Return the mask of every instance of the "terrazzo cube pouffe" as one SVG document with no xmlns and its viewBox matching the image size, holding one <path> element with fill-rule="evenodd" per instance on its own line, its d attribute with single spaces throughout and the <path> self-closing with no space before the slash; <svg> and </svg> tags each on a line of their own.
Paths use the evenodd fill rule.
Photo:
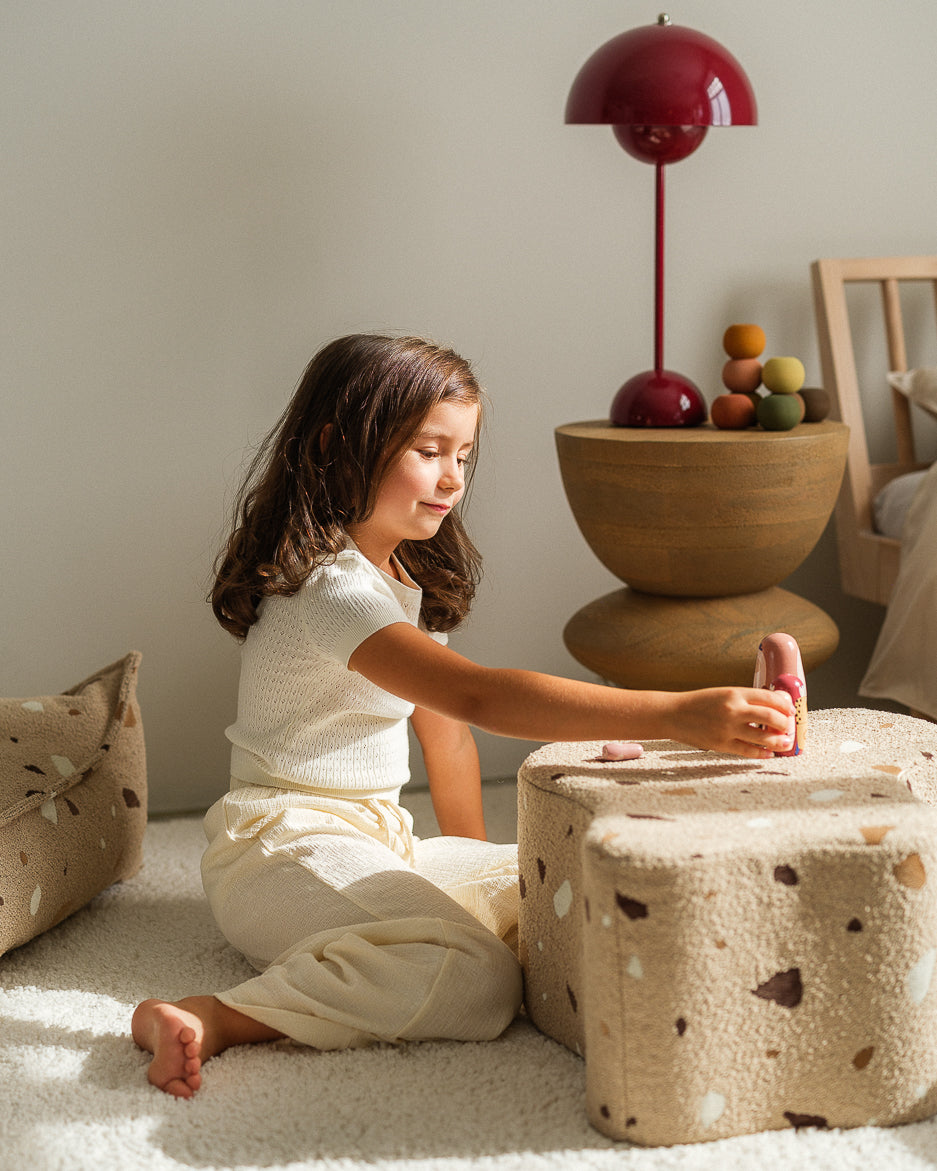
<svg viewBox="0 0 937 1171">
<path fill-rule="evenodd" d="M 145 754 L 142 724 L 135 693 L 140 654 L 132 653 L 60 695 L 0 700 L 0 954 L 23 944 L 67 917 L 112 883 L 136 873 L 141 863 L 147 799 Z"/>
<path fill-rule="evenodd" d="M 671 741 L 649 742 L 640 760 L 602 761 L 600 744 L 551 744 L 530 755 L 519 772 L 520 952 L 525 972 L 527 1010 L 539 1029 L 585 1057 L 588 1119 L 608 1136 L 653 1146 L 694 1142 L 783 1127 L 885 1125 L 923 1119 L 937 1111 L 937 805 L 937 726 L 911 717 L 853 709 L 813 712 L 803 754 L 757 761 L 702 752 Z"/>
</svg>

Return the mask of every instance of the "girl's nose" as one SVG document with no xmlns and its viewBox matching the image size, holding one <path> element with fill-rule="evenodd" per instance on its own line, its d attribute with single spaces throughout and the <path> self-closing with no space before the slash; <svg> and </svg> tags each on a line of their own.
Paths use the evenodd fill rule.
<svg viewBox="0 0 937 1171">
<path fill-rule="evenodd" d="M 464 470 L 462 464 L 455 460 L 448 460 L 443 462 L 440 478 L 440 483 L 455 489 L 461 488 L 464 484 Z"/>
</svg>

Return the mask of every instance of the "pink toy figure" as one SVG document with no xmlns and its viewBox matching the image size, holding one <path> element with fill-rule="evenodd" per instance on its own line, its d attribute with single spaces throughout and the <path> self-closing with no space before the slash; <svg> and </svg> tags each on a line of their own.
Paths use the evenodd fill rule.
<svg viewBox="0 0 937 1171">
<path fill-rule="evenodd" d="M 792 732 L 793 738 L 792 748 L 786 752 L 776 752 L 777 757 L 798 755 L 805 747 L 807 736 L 807 698 L 804 667 L 798 645 L 793 637 L 784 633 L 775 633 L 765 637 L 759 645 L 755 668 L 753 687 L 771 690 L 784 690 L 791 696 L 795 710 Z"/>
</svg>

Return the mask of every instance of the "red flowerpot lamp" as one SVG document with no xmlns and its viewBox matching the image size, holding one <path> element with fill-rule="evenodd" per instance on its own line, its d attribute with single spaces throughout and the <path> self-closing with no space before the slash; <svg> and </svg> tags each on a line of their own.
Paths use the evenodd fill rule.
<svg viewBox="0 0 937 1171">
<path fill-rule="evenodd" d="M 628 31 L 606 42 L 586 61 L 573 83 L 567 102 L 565 122 L 575 124 L 598 123 L 611 124 L 616 138 L 627 153 L 656 167 L 655 321 L 654 369 L 637 374 L 624 383 L 613 400 L 610 414 L 612 423 L 625 426 L 689 426 L 705 421 L 708 409 L 697 386 L 685 376 L 663 368 L 664 166 L 687 157 L 700 145 L 709 126 L 754 125 L 758 121 L 755 99 L 749 82 L 739 63 L 716 41 L 692 29 L 672 25 L 668 16 L 660 15 L 657 24 Z"/>
</svg>

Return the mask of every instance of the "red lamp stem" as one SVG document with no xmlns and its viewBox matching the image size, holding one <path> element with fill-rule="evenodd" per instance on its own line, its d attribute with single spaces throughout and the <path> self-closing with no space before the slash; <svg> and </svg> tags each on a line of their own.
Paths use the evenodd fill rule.
<svg viewBox="0 0 937 1171">
<path fill-rule="evenodd" d="M 655 372 L 659 374 L 664 369 L 663 348 L 664 287 L 664 165 L 658 161 L 655 166 L 656 176 L 656 222 L 655 245 L 655 322 L 654 365 Z"/>
</svg>

